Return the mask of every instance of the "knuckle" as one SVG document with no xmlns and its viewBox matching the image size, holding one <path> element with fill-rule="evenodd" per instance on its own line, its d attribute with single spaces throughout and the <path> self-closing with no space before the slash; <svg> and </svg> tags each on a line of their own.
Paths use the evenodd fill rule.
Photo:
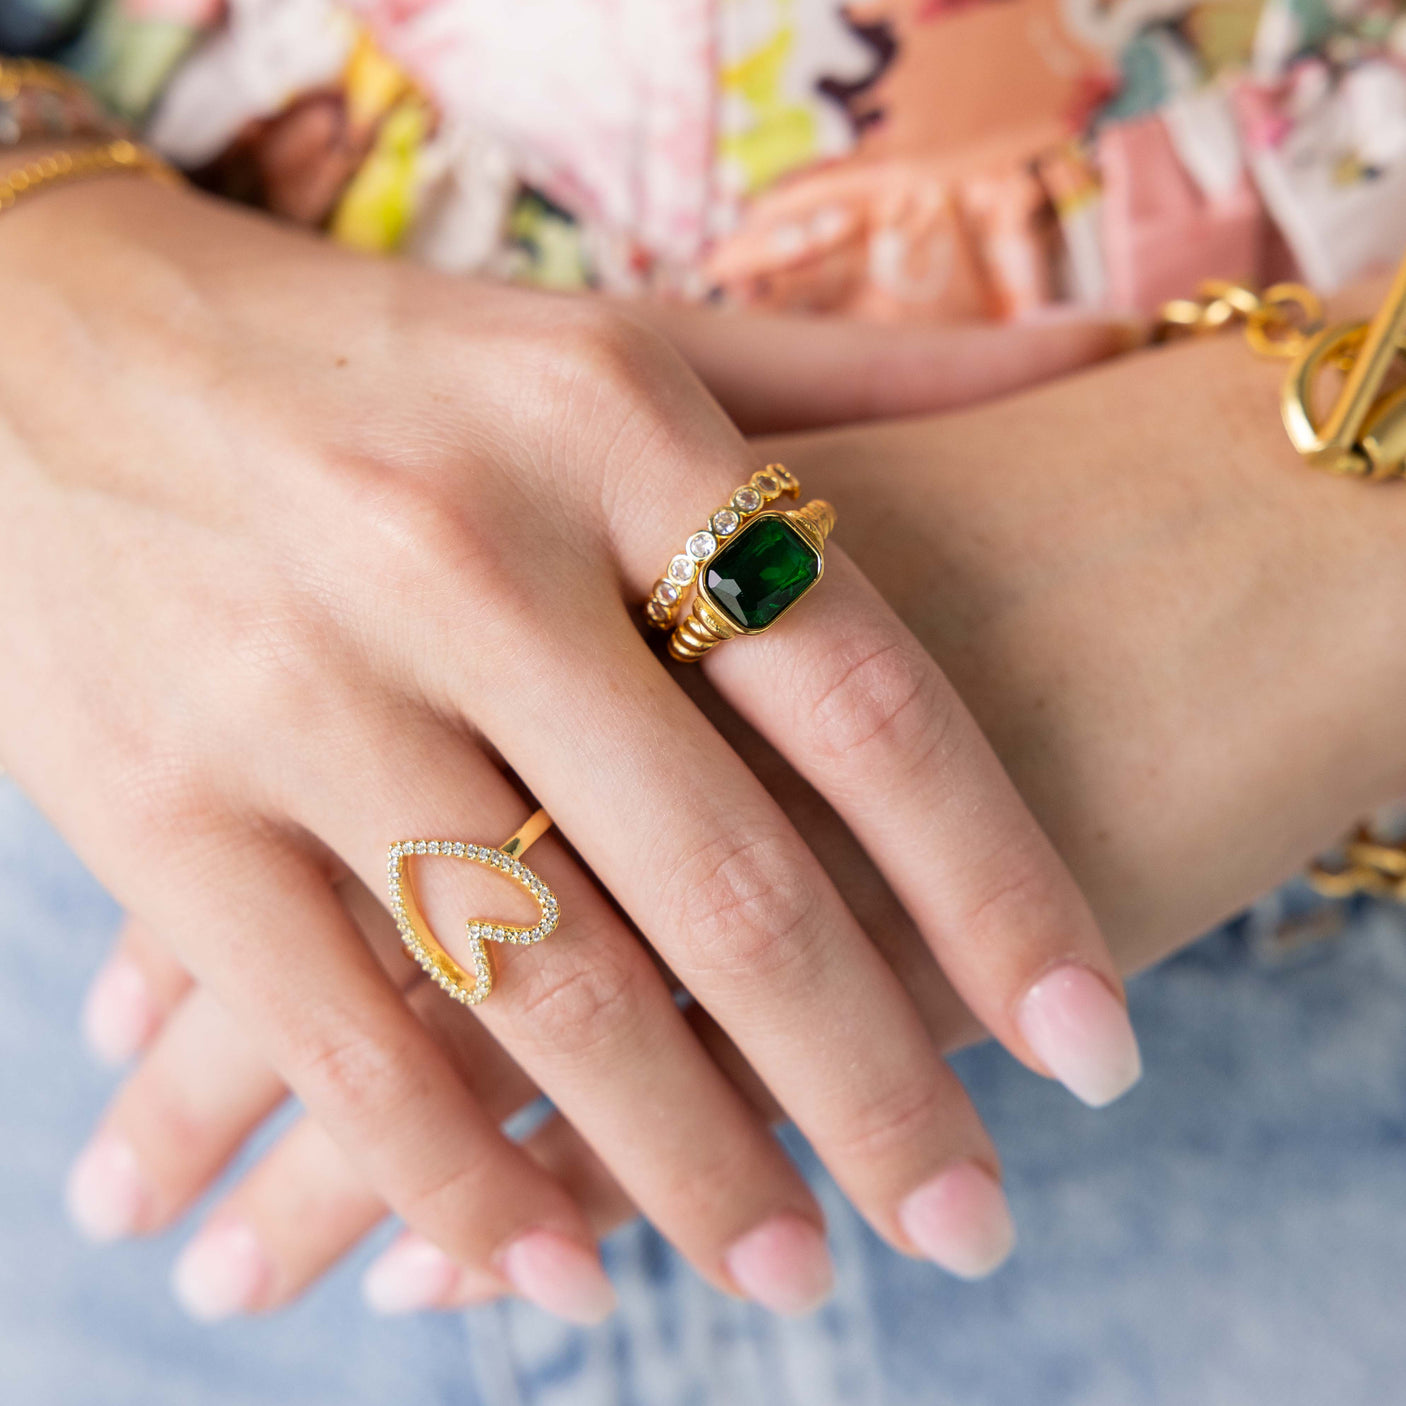
<svg viewBox="0 0 1406 1406">
<path fill-rule="evenodd" d="M 330 1110 L 330 1119 L 336 1124 L 363 1127 L 380 1119 L 381 1115 L 402 1105 L 406 1092 L 406 1072 L 409 1067 L 406 1051 L 383 1035 L 352 1027 L 303 1034 L 292 1059 L 293 1079 L 303 1100 L 312 1108 Z"/>
<path fill-rule="evenodd" d="M 1073 903 L 1074 895 L 1072 883 L 1065 883 L 1054 859 L 1029 852 L 1033 847 L 1013 844 L 1002 849 L 992 863 L 990 875 L 980 876 L 960 922 L 964 943 L 976 951 L 993 947 L 1019 951 L 1039 942 L 1041 934 L 1057 934 L 1062 940 L 1079 922 Z"/>
<path fill-rule="evenodd" d="M 425 1174 L 414 1184 L 405 1188 L 398 1200 L 397 1209 L 404 1219 L 423 1224 L 472 1223 L 498 1193 L 492 1174 L 492 1156 L 485 1144 L 481 1143 L 462 1152 L 453 1164 L 435 1168 Z"/>
<path fill-rule="evenodd" d="M 225 659 L 236 667 L 229 670 L 225 701 L 235 717 L 247 718 L 256 728 L 296 722 L 318 714 L 326 703 L 328 680 L 327 665 L 332 639 L 322 618 L 309 601 L 289 592 L 270 592 L 246 605 L 233 605 L 220 642 Z"/>
<path fill-rule="evenodd" d="M 879 1162 L 897 1155 L 906 1156 L 914 1146 L 932 1142 L 933 1131 L 952 1123 L 952 1109 L 947 1106 L 940 1085 L 933 1079 L 908 1080 L 878 1096 L 868 1096 L 825 1138 L 830 1153 L 851 1162 Z"/>
<path fill-rule="evenodd" d="M 720 975 L 745 971 L 756 977 L 778 977 L 809 953 L 817 889 L 794 845 L 777 836 L 738 840 L 722 837 L 702 847 L 687 859 L 670 881 L 681 926 L 693 939 L 687 961 L 693 974 Z"/>
<path fill-rule="evenodd" d="M 225 816 L 215 791 L 181 742 L 168 746 L 152 745 L 135 756 L 109 756 L 110 773 L 105 785 L 114 812 L 121 815 L 125 833 L 172 856 L 224 824 Z"/>
<path fill-rule="evenodd" d="M 553 348 L 561 372 L 595 396 L 604 393 L 627 398 L 642 393 L 651 385 L 657 366 L 672 354 L 661 337 L 616 311 L 602 305 L 585 304 L 575 309 L 553 335 Z"/>
<path fill-rule="evenodd" d="M 514 483 L 489 484 L 472 498 L 438 471 L 412 471 L 357 461 L 341 474 L 342 509 L 354 526 L 346 541 L 351 556 L 342 563 L 343 574 L 371 589 L 380 604 L 389 599 L 412 603 L 419 617 L 462 623 L 469 613 L 476 624 L 517 613 L 520 598 L 521 502 Z M 499 491 L 513 495 L 509 503 L 496 496 Z"/>
<path fill-rule="evenodd" d="M 617 1039 L 635 1020 L 641 1004 L 640 965 L 610 943 L 597 944 L 591 961 L 563 965 L 543 963 L 532 968 L 531 983 L 518 1002 L 519 1026 L 534 1041 L 572 1059 L 591 1054 Z"/>
<path fill-rule="evenodd" d="M 454 564 L 477 539 L 472 529 L 474 515 L 463 512 L 436 474 L 404 471 L 378 462 L 353 461 L 339 466 L 338 479 L 346 513 L 355 526 L 353 549 L 364 564 L 367 560 L 393 575 L 407 577 L 409 584 L 417 587 L 446 564 Z"/>
<path fill-rule="evenodd" d="M 589 308 L 577 313 L 552 343 L 553 356 L 546 378 L 547 394 L 543 403 L 550 415 L 555 458 L 562 463 L 584 460 L 610 466 L 610 482 L 619 476 L 628 481 L 651 464 L 684 464 L 688 462 L 687 434 L 676 409 L 683 384 L 692 378 L 677 352 L 657 333 L 634 323 L 613 309 Z"/>
<path fill-rule="evenodd" d="M 875 646 L 868 645 L 855 657 L 844 654 L 827 656 L 824 666 L 830 673 L 819 682 L 810 716 L 813 748 L 832 761 L 843 761 L 880 750 L 904 769 L 949 756 L 957 742 L 955 695 L 944 686 L 935 665 L 913 641 L 894 639 Z"/>
</svg>

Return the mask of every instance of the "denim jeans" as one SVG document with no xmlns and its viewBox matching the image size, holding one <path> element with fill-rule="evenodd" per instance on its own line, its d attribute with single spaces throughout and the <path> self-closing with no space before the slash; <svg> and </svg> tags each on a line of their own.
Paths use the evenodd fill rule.
<svg viewBox="0 0 1406 1406">
<path fill-rule="evenodd" d="M 786 1324 L 714 1293 L 650 1230 L 632 1226 L 609 1241 L 606 1261 L 622 1296 L 620 1313 L 596 1331 L 572 1330 L 517 1302 L 459 1314 L 380 1321 L 362 1309 L 355 1286 L 365 1247 L 288 1311 L 210 1328 L 184 1321 L 166 1292 L 165 1273 L 189 1225 L 145 1243 L 92 1248 L 67 1229 L 60 1204 L 64 1174 L 114 1083 L 82 1053 L 75 1031 L 83 987 L 108 946 L 119 914 L 15 788 L 0 780 L 0 1404 L 13 1406 L 777 1406 L 1375 1406 L 1404 1399 L 1406 1339 L 1406 927 L 1394 910 L 1362 908 L 1343 932 L 1286 952 L 1261 920 L 1241 919 L 1132 984 L 1132 1005 L 1148 1071 L 1142 1085 L 1113 1109 L 1090 1112 L 989 1045 L 963 1054 L 957 1065 L 1000 1145 L 1021 1241 L 1014 1260 L 989 1282 L 970 1286 L 890 1252 L 854 1215 L 799 1142 L 792 1142 L 828 1212 L 840 1282 L 832 1303 L 811 1319 Z"/>
</svg>

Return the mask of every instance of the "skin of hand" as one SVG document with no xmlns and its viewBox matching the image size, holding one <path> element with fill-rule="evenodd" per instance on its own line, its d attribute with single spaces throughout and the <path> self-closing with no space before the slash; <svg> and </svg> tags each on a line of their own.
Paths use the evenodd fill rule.
<svg viewBox="0 0 1406 1406">
<path fill-rule="evenodd" d="M 1354 818 L 1406 790 L 1395 601 L 1402 585 L 1406 503 L 1401 486 L 1339 481 L 1307 469 L 1287 445 L 1274 410 L 1281 366 L 1253 360 L 1237 335 L 1153 351 L 975 411 L 766 442 L 762 447 L 812 476 L 844 509 L 844 541 L 963 690 L 1015 779 L 1078 876 L 1127 972 L 1189 940 L 1293 871 Z M 305 1286 L 385 1216 L 385 1206 L 316 1123 L 305 1118 L 221 1203 L 183 1257 L 178 1275 L 233 1285 L 224 1312 L 276 1306 Z M 832 808 L 696 674 L 690 690 L 785 807 L 920 1007 L 935 1041 L 950 1049 L 985 1033 L 954 993 L 902 907 Z M 185 973 L 139 925 L 130 925 L 94 990 L 89 1025 L 110 1057 L 148 1050 L 119 1099 L 131 1120 L 190 1101 L 179 1080 L 184 1062 L 210 1069 L 222 1042 L 187 1023 L 178 1041 L 162 1033 L 189 994 Z M 376 1263 L 365 1282 L 372 1305 L 387 1311 L 453 1307 L 495 1296 L 495 1285 L 408 1231 Z M 601 1231 L 636 1214 L 627 1196 L 565 1119 L 554 1115 L 525 1144 L 573 1190 Z M 210 1114 L 195 1157 L 171 1162 L 180 1200 L 189 1205 L 244 1138 L 238 1104 Z M 505 1112 L 527 1103 L 536 1090 L 488 1041 L 472 1061 L 488 1101 Z M 765 1088 L 719 1029 L 695 1008 L 690 1018 L 710 1051 L 760 1109 L 776 1112 Z M 230 1241 L 240 1236 L 262 1247 L 270 1266 L 261 1281 L 230 1276 Z M 230 1085 L 272 1077 L 247 1041 L 223 1055 Z M 352 906 L 373 942 L 386 921 L 370 897 Z M 1374 306 L 1366 290 L 1341 309 L 1349 317 Z"/>
<path fill-rule="evenodd" d="M 0 288 L 18 335 L 0 345 L 1 659 L 26 686 L 0 698 L 0 754 L 104 884 L 172 949 L 391 1206 L 457 1263 L 570 1319 L 593 1322 L 611 1307 L 586 1211 L 548 1170 L 505 1137 L 464 1070 L 473 1057 L 437 1036 L 395 948 L 365 943 L 343 897 L 350 878 L 375 891 L 393 840 L 439 837 L 501 843 L 531 810 L 514 779 L 557 819 L 529 860 L 561 900 L 562 932 L 530 953 L 508 950 L 482 1025 L 566 1115 L 636 1202 L 712 1283 L 787 1312 L 809 1307 L 829 1288 L 830 1268 L 815 1200 L 758 1115 L 709 1057 L 626 918 L 736 1044 L 881 1235 L 964 1274 L 991 1268 L 1011 1242 L 993 1147 L 912 1002 L 775 801 L 691 702 L 638 625 L 637 605 L 672 552 L 758 465 L 755 454 L 667 342 L 604 307 L 471 283 L 347 253 L 183 190 L 116 178 L 42 193 L 0 223 Z M 967 1003 L 1017 1055 L 1095 1104 L 1118 1095 L 1139 1069 L 1116 970 L 1083 898 L 933 660 L 836 547 L 817 595 L 771 636 L 715 651 L 700 669 L 832 803 L 875 858 Z M 76 1218 L 99 1236 L 157 1228 L 179 1210 L 135 1127 L 104 1126 L 69 1183 Z M 445 937 L 486 902 L 479 875 L 460 863 L 415 860 L 428 919 Z M 283 1096 L 279 1082 L 245 1095 L 241 1115 L 254 1122 Z"/>
</svg>

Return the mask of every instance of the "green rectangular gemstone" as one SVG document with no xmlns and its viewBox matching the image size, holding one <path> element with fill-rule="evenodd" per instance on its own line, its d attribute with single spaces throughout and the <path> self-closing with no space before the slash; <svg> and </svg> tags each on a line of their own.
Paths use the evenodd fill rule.
<svg viewBox="0 0 1406 1406">
<path fill-rule="evenodd" d="M 767 627 L 808 590 L 820 576 L 821 562 L 818 553 L 784 517 L 765 514 L 745 526 L 705 564 L 703 585 L 708 600 L 743 630 L 755 631 Z"/>
</svg>

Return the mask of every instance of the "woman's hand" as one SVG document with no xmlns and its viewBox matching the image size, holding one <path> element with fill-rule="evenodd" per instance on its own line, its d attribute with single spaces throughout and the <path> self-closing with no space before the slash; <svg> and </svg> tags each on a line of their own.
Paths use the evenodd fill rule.
<svg viewBox="0 0 1406 1406">
<path fill-rule="evenodd" d="M 117 898 L 171 948 L 393 1208 L 458 1262 L 572 1318 L 593 1319 L 610 1306 L 586 1215 L 560 1182 L 503 1136 L 468 1075 L 476 1056 L 434 1032 L 465 1017 L 412 994 L 407 963 L 364 942 L 336 885 L 352 877 L 376 892 L 392 840 L 438 835 L 496 844 L 531 810 L 497 759 L 503 758 L 658 954 L 728 1034 L 878 1230 L 899 1247 L 974 1273 L 1000 1257 L 1010 1237 L 991 1146 L 908 997 L 776 802 L 690 702 L 638 631 L 633 606 L 686 535 L 756 466 L 746 444 L 666 344 L 606 311 L 355 258 L 183 192 L 118 181 L 48 192 L 0 225 L 0 282 L 14 335 L 0 349 L 2 659 L 15 686 L 0 699 L 0 754 Z M 933 661 L 837 548 L 817 596 L 769 636 L 715 652 L 705 667 L 870 846 L 968 1004 L 1023 1058 L 1098 1103 L 1125 1089 L 1138 1067 L 1114 968 L 1082 898 Z M 530 860 L 561 899 L 562 928 L 539 949 L 509 952 L 482 1025 L 570 1119 L 637 1203 L 714 1283 L 786 1309 L 814 1302 L 829 1279 L 817 1205 L 755 1112 L 707 1056 L 645 949 L 560 840 L 547 837 Z M 172 1103 L 156 1133 L 118 1115 L 84 1156 L 73 1182 L 77 1213 L 99 1234 L 154 1228 L 180 1209 L 151 1138 L 189 1131 L 200 1110 Z M 447 935 L 484 901 L 462 866 L 426 860 L 421 888 L 431 925 Z M 275 1080 L 241 1105 L 251 1121 L 282 1096 Z"/>
<path fill-rule="evenodd" d="M 1273 412 L 1279 368 L 1252 361 L 1236 337 L 1151 353 L 981 411 L 765 444 L 846 506 L 846 540 L 976 706 L 983 725 L 1087 891 L 1128 971 L 1194 936 L 1288 874 L 1359 814 L 1406 789 L 1395 603 L 1402 588 L 1406 506 L 1398 487 L 1342 482 L 1308 471 L 1288 448 Z M 183 1257 L 177 1280 L 195 1302 L 225 1312 L 278 1305 L 324 1270 L 383 1216 L 385 1207 L 315 1123 L 303 1119 L 231 1193 Z M 209 1026 L 171 958 L 133 926 L 95 990 L 89 1024 L 115 1054 L 151 1045 L 118 1101 L 128 1120 L 159 1122 L 179 1098 L 181 1068 L 218 1069 L 223 1090 L 265 1077 L 248 1043 L 231 1054 L 222 1022 Z M 889 888 L 836 816 L 775 752 L 695 679 L 697 697 L 784 806 L 919 1006 L 935 1042 L 949 1048 L 981 1034 Z M 494 1295 L 495 1286 L 407 1232 L 370 1273 L 367 1294 L 382 1309 L 449 1307 Z M 628 1197 L 563 1117 L 553 1116 L 526 1143 L 605 1228 L 632 1213 Z M 240 1098 L 201 1099 L 200 1157 L 171 1159 L 167 1173 L 190 1203 L 245 1135 Z M 493 1108 L 508 1113 L 534 1096 L 522 1073 L 487 1043 L 474 1065 Z M 775 1108 L 721 1031 L 696 1010 L 690 1017 L 704 1044 L 762 1111 Z M 258 1245 L 265 1276 L 256 1284 L 237 1246 Z M 356 908 L 369 932 L 386 921 L 366 903 Z"/>
</svg>

